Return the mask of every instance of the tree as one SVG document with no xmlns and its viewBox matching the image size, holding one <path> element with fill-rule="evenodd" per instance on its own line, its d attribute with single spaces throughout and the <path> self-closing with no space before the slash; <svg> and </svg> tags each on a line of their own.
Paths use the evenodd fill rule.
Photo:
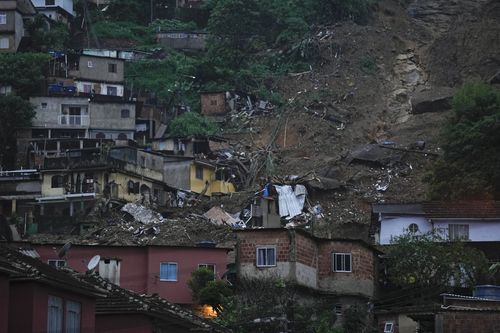
<svg viewBox="0 0 500 333">
<path fill-rule="evenodd" d="M 17 96 L 0 96 L 0 168 L 12 168 L 15 164 L 16 142 L 16 130 L 20 127 L 31 126 L 31 121 L 35 114 L 33 107 L 29 102 Z"/>
<path fill-rule="evenodd" d="M 473 197 L 478 198 L 500 198 L 500 172 L 498 172 L 500 165 L 500 92 L 490 85 L 483 83 L 470 83 L 465 85 L 455 96 L 452 103 L 453 113 L 442 134 L 444 155 L 434 166 L 432 171 L 426 179 L 430 186 L 430 199 L 452 199 Z"/>
<path fill-rule="evenodd" d="M 468 247 L 461 241 L 447 241 L 440 231 L 432 231 L 419 235 L 409 232 L 395 238 L 391 247 L 388 251 L 389 258 L 387 263 L 388 277 L 393 284 L 399 287 L 431 287 L 446 288 L 455 285 L 470 287 L 483 280 L 488 275 L 488 263 L 484 253 L 476 249 Z"/>
<path fill-rule="evenodd" d="M 203 267 L 201 267 L 191 273 L 191 278 L 188 282 L 188 287 L 192 290 L 193 300 L 200 304 L 210 305 L 217 313 L 221 313 L 223 308 L 222 307 L 225 298 L 231 295 L 231 290 L 225 281 L 217 280 L 213 279 L 215 278 L 213 271 Z"/>
<path fill-rule="evenodd" d="M 197 113 L 193 112 L 186 112 L 181 115 L 173 120 L 170 126 L 169 131 L 170 136 L 177 137 L 184 137 L 196 135 L 212 135 L 216 133 L 218 128 L 216 124 L 207 118 Z"/>
<path fill-rule="evenodd" d="M 0 79 L 1 85 L 11 85 L 15 90 L 17 95 L 27 98 L 37 93 L 44 82 L 45 77 L 45 73 L 50 56 L 48 54 L 32 53 L 0 53 Z"/>
<path fill-rule="evenodd" d="M 32 21 L 28 21 L 27 26 L 27 30 L 31 37 L 32 43 L 31 48 L 36 51 L 41 51 L 46 52 L 50 50 L 65 50 L 69 39 L 69 31 L 67 26 L 61 22 L 48 22 L 47 18 L 42 14 L 37 14 Z"/>
</svg>

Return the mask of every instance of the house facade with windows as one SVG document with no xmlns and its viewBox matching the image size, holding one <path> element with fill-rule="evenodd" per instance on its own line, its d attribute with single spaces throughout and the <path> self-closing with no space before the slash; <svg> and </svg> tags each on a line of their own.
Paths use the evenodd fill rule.
<svg viewBox="0 0 500 333">
<path fill-rule="evenodd" d="M 187 247 L 167 246 L 160 245 L 152 246 L 130 246 L 72 245 L 63 258 L 59 258 L 58 251 L 63 244 L 32 244 L 32 246 L 39 254 L 42 262 L 60 266 L 68 266 L 80 272 L 85 272 L 90 259 L 96 255 L 100 255 L 100 263 L 96 269 L 100 276 L 124 288 L 143 294 L 156 294 L 171 302 L 179 304 L 193 304 L 192 295 L 187 283 L 193 271 L 200 267 L 213 268 L 216 277 L 220 279 L 226 270 L 228 248 Z"/>
<path fill-rule="evenodd" d="M 335 296 L 338 307 L 343 309 L 348 305 L 361 301 L 365 302 L 374 298 L 376 294 L 376 251 L 371 246 L 360 240 L 338 239 L 324 239 L 311 236 L 308 232 L 298 229 L 265 228 L 255 229 L 239 230 L 235 232 L 237 236 L 237 274 L 243 278 L 281 278 L 316 293 Z"/>
<path fill-rule="evenodd" d="M 67 23 L 72 20 L 75 15 L 73 4 L 73 0 L 31 0 L 37 11 L 50 19 L 55 21 Z"/>
<path fill-rule="evenodd" d="M 30 0 L 4 0 L 0 2 L 0 52 L 16 52 L 21 42 L 22 38 L 27 36 L 25 29 L 25 20 L 30 20 L 36 14 L 36 10 Z"/>
<path fill-rule="evenodd" d="M 437 231 L 450 240 L 462 240 L 472 242 L 500 242 L 500 201 L 460 201 L 458 202 L 427 202 L 415 204 L 373 204 L 372 209 L 372 219 L 371 232 L 376 243 L 382 245 L 389 245 L 397 237 L 409 232 L 416 234 L 422 234 L 433 230 Z"/>
<path fill-rule="evenodd" d="M 33 138 L 88 138 L 122 140 L 133 140 L 135 131 L 135 104 L 126 102 L 104 102 L 90 101 L 87 97 L 67 96 L 44 96 L 40 97 L 31 97 L 30 102 L 35 108 L 36 115 L 32 122 L 31 132 Z"/>
<path fill-rule="evenodd" d="M 95 299 L 104 296 L 104 292 L 95 286 L 73 278 L 67 274 L 42 263 L 38 259 L 26 256 L 16 251 L 0 245 L 0 310 L 0 332 L 68 332 L 95 333 Z"/>
<path fill-rule="evenodd" d="M 124 59 L 117 57 L 100 56 L 96 55 L 82 54 L 78 60 L 78 66 L 69 71 L 69 77 L 72 77 L 78 93 L 94 95 L 103 95 L 124 97 Z"/>
</svg>

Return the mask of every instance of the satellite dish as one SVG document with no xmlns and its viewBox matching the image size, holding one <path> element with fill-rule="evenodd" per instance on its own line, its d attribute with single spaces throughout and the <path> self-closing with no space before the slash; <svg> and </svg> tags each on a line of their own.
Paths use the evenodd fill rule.
<svg viewBox="0 0 500 333">
<path fill-rule="evenodd" d="M 58 255 L 59 258 L 63 258 L 72 245 L 71 242 L 67 242 L 67 243 L 63 245 L 63 247 L 59 250 Z"/>
<path fill-rule="evenodd" d="M 96 256 L 92 257 L 87 266 L 88 270 L 91 271 L 96 268 L 100 261 L 100 256 L 98 255 L 94 255 Z"/>
</svg>

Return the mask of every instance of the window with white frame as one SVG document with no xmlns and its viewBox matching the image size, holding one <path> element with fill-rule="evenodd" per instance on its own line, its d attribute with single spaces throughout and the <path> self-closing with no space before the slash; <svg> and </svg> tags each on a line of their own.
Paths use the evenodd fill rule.
<svg viewBox="0 0 500 333">
<path fill-rule="evenodd" d="M 338 303 L 340 304 L 335 304 L 334 307 L 334 311 L 337 316 L 341 316 L 343 312 L 342 305 L 342 304 Z"/>
<path fill-rule="evenodd" d="M 66 262 L 65 260 L 55 259 L 49 259 L 47 264 L 55 268 L 59 268 L 64 267 L 66 266 Z"/>
<path fill-rule="evenodd" d="M 469 225 L 467 224 L 448 224 L 448 235 L 450 240 L 468 240 L 469 238 Z"/>
<path fill-rule="evenodd" d="M 87 61 L 87 66 L 88 68 L 92 68 L 93 66 L 93 62 L 91 61 Z"/>
<path fill-rule="evenodd" d="M 107 89 L 107 95 L 113 96 L 117 96 L 118 92 L 118 91 L 117 87 L 113 86 L 108 86 Z"/>
<path fill-rule="evenodd" d="M 199 263 L 198 268 L 204 268 L 212 272 L 214 276 L 214 280 L 216 276 L 216 268 L 215 264 L 200 264 Z"/>
<path fill-rule="evenodd" d="M 350 253 L 333 253 L 333 271 L 336 272 L 352 272 L 352 254 Z"/>
<path fill-rule="evenodd" d="M 9 47 L 9 38 L 7 37 L 3 37 L 1 38 L 0 39 L 0 49 L 8 49 Z"/>
<path fill-rule="evenodd" d="M 64 333 L 80 333 L 81 329 L 81 304 L 78 302 L 67 300 L 55 296 L 49 295 L 48 300 L 47 327 L 47 333 L 63 333 L 63 323 L 65 328 Z"/>
<path fill-rule="evenodd" d="M 178 267 L 177 263 L 173 262 L 163 262 L 161 263 L 160 264 L 160 280 L 163 281 L 177 281 L 177 277 Z"/>
<path fill-rule="evenodd" d="M 256 250 L 256 266 L 259 267 L 269 267 L 276 266 L 276 247 L 274 246 L 259 246 Z"/>
<path fill-rule="evenodd" d="M 8 24 L 7 23 L 7 14 L 5 13 L 0 13 L 0 25 Z"/>
<path fill-rule="evenodd" d="M 393 333 L 394 331 L 394 323 L 392 322 L 385 322 L 384 327 L 384 333 Z"/>
</svg>

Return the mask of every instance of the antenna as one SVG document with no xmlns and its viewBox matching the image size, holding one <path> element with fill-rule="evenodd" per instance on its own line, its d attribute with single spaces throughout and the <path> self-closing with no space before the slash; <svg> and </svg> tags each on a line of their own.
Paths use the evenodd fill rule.
<svg viewBox="0 0 500 333">
<path fill-rule="evenodd" d="M 68 242 L 63 245 L 63 246 L 58 252 L 58 256 L 59 258 L 63 258 L 67 252 L 71 247 L 72 246 L 71 242 Z"/>
<path fill-rule="evenodd" d="M 98 255 L 94 255 L 96 256 L 92 257 L 87 266 L 89 272 L 95 269 L 99 263 L 100 261 L 100 256 Z"/>
</svg>

